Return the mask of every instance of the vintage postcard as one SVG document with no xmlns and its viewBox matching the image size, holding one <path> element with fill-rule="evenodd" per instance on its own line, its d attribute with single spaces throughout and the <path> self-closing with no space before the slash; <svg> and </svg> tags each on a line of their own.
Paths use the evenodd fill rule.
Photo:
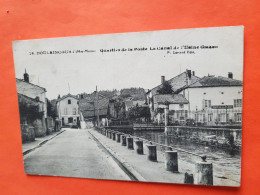
<svg viewBox="0 0 260 195">
<path fill-rule="evenodd" d="M 20 125 L 25 173 L 31 175 L 43 175 L 115 180 L 225 186 L 240 186 L 241 164 L 243 73 L 244 26 L 239 26 L 186 29 L 97 35 L 17 41 L 13 41 L 13 49 L 20 118 Z"/>
</svg>

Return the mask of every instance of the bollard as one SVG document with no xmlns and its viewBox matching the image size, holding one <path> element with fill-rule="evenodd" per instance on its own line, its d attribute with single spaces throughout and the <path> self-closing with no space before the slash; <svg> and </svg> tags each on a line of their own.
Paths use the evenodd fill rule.
<svg viewBox="0 0 260 195">
<path fill-rule="evenodd" d="M 116 132 L 113 132 L 112 135 L 112 139 L 115 140 L 116 140 Z"/>
<path fill-rule="evenodd" d="M 167 171 L 176 172 L 178 172 L 178 155 L 177 151 L 165 151 L 165 153 L 166 163 L 165 161 L 166 169 Z"/>
<path fill-rule="evenodd" d="M 108 138 L 112 139 L 111 138 L 111 136 L 112 132 L 110 130 L 108 133 Z"/>
<path fill-rule="evenodd" d="M 122 146 L 126 146 L 127 145 L 126 142 L 126 136 L 124 135 L 122 135 L 121 139 L 122 137 Z"/>
<path fill-rule="evenodd" d="M 184 183 L 187 184 L 194 184 L 194 181 L 193 174 L 189 174 L 186 172 L 185 173 Z"/>
<path fill-rule="evenodd" d="M 137 147 L 137 154 L 143 154 L 143 141 L 138 140 L 138 141 L 135 142 Z"/>
<path fill-rule="evenodd" d="M 195 167 L 195 178 L 196 184 L 209 185 L 213 185 L 213 167 L 212 163 L 207 162 L 203 162 L 199 161 L 200 162 L 196 162 Z"/>
<path fill-rule="evenodd" d="M 109 137 L 109 132 L 111 131 L 107 130 L 106 133 L 106 137 Z"/>
<path fill-rule="evenodd" d="M 134 149 L 133 142 L 133 138 L 132 137 L 128 137 L 127 139 L 127 143 L 128 149 Z"/>
<path fill-rule="evenodd" d="M 121 134 L 119 133 L 117 133 L 117 142 L 120 143 L 120 142 L 121 138 L 120 140 Z"/>
<path fill-rule="evenodd" d="M 156 146 L 154 145 L 147 145 L 148 151 L 148 160 L 153 161 L 157 161 L 157 155 Z"/>
</svg>

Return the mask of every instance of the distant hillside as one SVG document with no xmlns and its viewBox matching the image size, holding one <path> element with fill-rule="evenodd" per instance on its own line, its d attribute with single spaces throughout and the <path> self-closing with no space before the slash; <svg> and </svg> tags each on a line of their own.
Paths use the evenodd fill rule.
<svg viewBox="0 0 260 195">
<path fill-rule="evenodd" d="M 124 88 L 126 89 L 121 89 L 120 92 L 120 96 L 125 99 L 126 98 L 130 98 L 131 96 L 132 100 L 145 100 L 146 98 L 146 94 L 144 89 L 142 88 Z"/>
<path fill-rule="evenodd" d="M 135 101 L 138 100 L 145 100 L 146 98 L 146 94 L 144 89 L 142 88 L 123 88 L 125 89 L 121 89 L 120 91 L 115 89 L 111 90 L 101 90 L 99 91 L 99 95 L 102 95 L 109 98 L 116 97 L 121 97 L 123 99 L 131 99 Z M 82 94 L 78 94 L 80 98 L 82 96 L 84 98 L 85 98 L 91 94 L 84 93 L 80 93 Z M 94 93 L 95 92 L 91 93 L 94 94 Z"/>
</svg>

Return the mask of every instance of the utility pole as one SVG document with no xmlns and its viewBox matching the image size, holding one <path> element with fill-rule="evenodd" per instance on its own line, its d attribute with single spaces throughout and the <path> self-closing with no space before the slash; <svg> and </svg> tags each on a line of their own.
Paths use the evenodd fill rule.
<svg viewBox="0 0 260 195">
<path fill-rule="evenodd" d="M 96 87 L 96 97 L 97 111 L 97 126 L 100 127 L 99 120 L 99 101 L 98 103 L 99 96 L 97 86 Z"/>
</svg>

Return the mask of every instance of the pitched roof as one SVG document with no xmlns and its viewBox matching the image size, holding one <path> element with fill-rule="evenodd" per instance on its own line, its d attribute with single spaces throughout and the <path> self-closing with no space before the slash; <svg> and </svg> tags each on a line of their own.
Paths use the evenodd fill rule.
<svg viewBox="0 0 260 195">
<path fill-rule="evenodd" d="M 22 79 L 20 79 L 16 78 L 16 83 L 18 83 L 16 84 L 21 83 L 25 85 L 31 85 L 32 87 L 36 87 L 41 89 L 45 91 L 43 92 L 46 92 L 46 89 L 38 85 L 28 82 L 27 82 Z M 17 85 L 17 90 L 21 89 L 22 87 Z"/>
<path fill-rule="evenodd" d="M 70 94 L 68 94 L 61 97 L 62 98 L 57 99 L 56 103 L 68 97 L 70 97 L 78 100 L 79 99 L 75 96 Z"/>
<path fill-rule="evenodd" d="M 206 87 L 214 87 L 231 86 L 243 86 L 243 82 L 239 80 L 228 78 L 220 76 L 217 77 L 213 76 L 205 76 L 196 82 L 188 86 L 189 88 Z"/>
<path fill-rule="evenodd" d="M 167 102 L 171 104 L 188 104 L 189 102 L 183 95 L 179 94 L 161 94 L 159 95 L 155 95 L 154 98 L 154 103 L 163 103 L 163 104 Z"/>
<path fill-rule="evenodd" d="M 189 85 L 190 84 L 192 84 L 199 80 L 200 78 L 196 76 L 192 75 L 191 74 L 190 83 L 186 82 L 188 81 L 188 78 L 187 71 L 184 72 L 168 80 L 169 83 L 172 87 L 173 91 L 176 91 Z M 147 92 L 152 91 L 152 92 L 154 96 L 157 92 L 157 90 L 161 88 L 163 84 L 161 84 L 157 86 Z"/>
<path fill-rule="evenodd" d="M 89 118 L 93 118 L 93 117 L 97 116 L 97 112 L 99 112 L 99 115 L 102 116 L 106 116 L 108 113 L 109 98 L 102 98 L 101 100 L 99 96 L 99 100 L 98 103 L 95 101 L 89 100 L 89 98 L 84 99 L 80 99 L 79 102 L 79 108 L 82 113 L 82 114 L 85 119 Z M 99 108 L 97 111 L 97 107 Z"/>
<path fill-rule="evenodd" d="M 21 97 L 22 97 L 31 101 L 35 103 L 45 103 L 41 101 L 30 97 L 20 93 L 16 93 L 18 94 L 18 98 Z"/>
</svg>

